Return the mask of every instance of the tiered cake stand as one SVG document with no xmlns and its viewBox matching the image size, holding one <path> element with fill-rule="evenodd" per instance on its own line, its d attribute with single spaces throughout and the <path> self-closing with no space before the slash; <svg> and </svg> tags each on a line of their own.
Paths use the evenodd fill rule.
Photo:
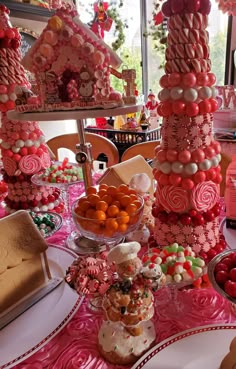
<svg viewBox="0 0 236 369">
<path fill-rule="evenodd" d="M 92 177 L 92 164 L 91 143 L 86 143 L 85 136 L 85 132 L 84 130 L 86 119 L 91 118 L 96 118 L 105 117 L 116 116 L 139 112 L 142 108 L 142 105 L 128 105 L 115 108 L 105 109 L 91 109 L 68 111 L 42 112 L 31 112 L 21 113 L 14 111 L 9 111 L 7 115 L 9 119 L 13 120 L 28 121 L 55 121 L 76 120 L 77 124 L 78 133 L 78 137 L 80 144 L 76 145 L 76 160 L 82 167 L 84 182 L 85 186 L 85 190 L 93 184 Z"/>
<path fill-rule="evenodd" d="M 116 116 L 139 112 L 142 108 L 142 105 L 129 105 L 120 107 L 105 109 L 93 109 L 70 111 L 40 112 L 31 112 L 21 113 L 14 111 L 9 111 L 7 114 L 9 119 L 13 120 L 28 121 L 54 121 L 77 120 L 78 140 L 80 143 L 76 145 L 76 161 L 82 166 L 83 178 L 86 192 L 87 188 L 93 185 L 92 172 L 92 164 L 93 160 L 91 150 L 92 146 L 90 143 L 86 143 L 84 127 L 85 127 L 86 119 L 90 118 L 94 118 Z M 91 244 L 92 241 L 83 237 L 76 232 L 72 232 L 68 237 L 67 243 L 69 248 L 73 249 L 75 252 L 80 253 L 88 252 L 89 249 L 96 250 L 101 247 L 96 244 L 96 242 Z M 85 241 L 86 247 L 81 244 Z"/>
</svg>

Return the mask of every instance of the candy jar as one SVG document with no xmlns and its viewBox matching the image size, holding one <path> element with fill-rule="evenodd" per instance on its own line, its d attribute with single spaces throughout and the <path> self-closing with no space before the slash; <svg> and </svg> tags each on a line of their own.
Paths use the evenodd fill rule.
<svg viewBox="0 0 236 369">
<path fill-rule="evenodd" d="M 153 323 L 151 322 L 154 312 L 154 300 L 149 278 L 143 268 L 142 262 L 138 256 L 141 247 L 138 242 L 133 241 L 119 244 L 112 249 L 108 254 L 108 261 L 113 262 L 116 267 L 116 271 L 118 275 L 118 280 L 110 286 L 103 298 L 104 321 L 99 331 L 98 340 L 98 344 L 99 350 L 102 356 L 111 363 L 123 365 L 129 365 L 135 362 L 143 353 L 149 349 L 154 342 L 156 335 Z"/>
<path fill-rule="evenodd" d="M 85 256 L 79 256 L 68 268 L 66 272 L 65 280 L 77 293 L 86 297 L 88 302 L 87 306 L 90 310 L 97 311 L 101 311 L 102 301 L 102 297 L 106 292 L 112 282 L 116 279 L 116 275 L 114 265 L 112 262 L 108 262 L 106 252 L 100 252 L 102 253 Z"/>
<path fill-rule="evenodd" d="M 67 232 L 70 233 L 72 229 L 73 224 L 70 209 L 70 195 L 69 186 L 77 183 L 82 181 L 82 169 L 76 164 L 69 163 L 68 158 L 64 158 L 63 162 L 55 162 L 49 167 L 42 172 L 40 172 L 32 176 L 31 180 L 34 184 L 39 185 L 48 185 L 48 186 L 60 188 L 61 194 L 64 204 L 65 208 L 64 213 L 64 222 L 66 226 Z"/>
<path fill-rule="evenodd" d="M 178 292 L 185 287 L 192 285 L 194 281 L 206 273 L 204 260 L 197 256 L 195 254 L 189 246 L 185 248 L 175 243 L 162 249 L 154 248 L 148 250 L 148 252 L 143 255 L 142 260 L 145 267 L 150 266 L 152 270 L 157 266 L 161 268 L 163 275 L 159 282 L 159 286 L 166 287 L 166 297 L 165 301 L 166 307 L 166 314 L 170 316 L 178 314 L 180 316 L 184 314 L 188 311 L 188 304 L 183 303 L 183 296 Z M 157 299 L 157 306 L 164 302 Z"/>
</svg>

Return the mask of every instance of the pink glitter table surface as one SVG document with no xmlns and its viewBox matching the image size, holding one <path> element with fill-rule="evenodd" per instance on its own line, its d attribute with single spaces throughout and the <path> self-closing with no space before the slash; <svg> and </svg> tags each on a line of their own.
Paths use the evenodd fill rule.
<svg viewBox="0 0 236 369">
<path fill-rule="evenodd" d="M 86 298 L 80 308 L 67 325 L 56 336 L 37 352 L 19 364 L 14 366 L 15 369 L 113 369 L 123 369 L 127 367 L 110 364 L 99 355 L 97 347 L 97 338 L 99 329 L 103 318 L 101 313 L 95 313 L 88 309 Z M 211 288 L 201 289 L 193 289 L 182 291 L 178 291 L 173 295 L 168 288 L 163 288 L 155 293 L 155 314 L 153 320 L 156 330 L 157 337 L 156 341 L 157 343 L 167 338 L 172 335 L 188 329 L 204 325 L 217 324 L 236 323 L 236 317 L 231 310 L 230 303 Z M 48 243 L 62 245 L 66 247 L 65 241 L 68 234 L 67 230 L 64 225 L 57 233 L 48 239 Z M 72 201 L 84 191 L 84 187 L 82 183 L 70 188 L 71 196 Z M 4 210 L 0 208 L 0 216 L 4 216 Z"/>
</svg>

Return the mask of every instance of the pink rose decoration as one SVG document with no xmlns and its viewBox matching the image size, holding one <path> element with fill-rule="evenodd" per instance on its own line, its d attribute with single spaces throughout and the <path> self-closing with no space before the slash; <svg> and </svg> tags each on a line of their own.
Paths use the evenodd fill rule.
<svg viewBox="0 0 236 369">
<path fill-rule="evenodd" d="M 189 197 L 188 192 L 184 189 L 180 187 L 176 187 L 171 185 L 167 185 L 162 188 L 158 187 L 157 192 L 157 198 L 159 203 L 163 206 L 166 211 L 171 211 L 180 213 L 186 211 L 189 207 Z"/>
<path fill-rule="evenodd" d="M 206 181 L 208 182 L 203 182 L 196 185 L 193 189 L 191 195 L 191 203 L 193 208 L 198 211 L 206 211 L 211 208 L 216 204 L 219 199 L 219 188 L 215 183 L 211 181 Z"/>
</svg>

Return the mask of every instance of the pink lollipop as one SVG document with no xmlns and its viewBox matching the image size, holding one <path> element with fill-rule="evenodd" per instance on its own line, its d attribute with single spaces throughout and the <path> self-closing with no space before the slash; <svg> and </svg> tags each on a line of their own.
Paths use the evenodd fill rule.
<svg viewBox="0 0 236 369">
<path fill-rule="evenodd" d="M 176 187 L 171 185 L 167 185 L 162 188 L 158 187 L 157 192 L 157 198 L 159 202 L 163 207 L 166 211 L 183 212 L 187 210 L 189 206 L 189 196 L 187 190 L 186 190 L 181 187 Z"/>
<path fill-rule="evenodd" d="M 193 189 L 191 195 L 191 202 L 194 209 L 198 211 L 206 211 L 211 208 L 216 204 L 219 199 L 219 192 L 218 187 L 215 183 L 211 181 L 206 181 L 208 182 L 203 182 L 196 185 Z"/>
<path fill-rule="evenodd" d="M 32 174 L 37 173 L 41 170 L 42 166 L 42 164 L 41 160 L 37 155 L 33 154 L 34 155 L 27 155 L 23 157 L 22 158 L 19 163 L 19 168 L 23 173 L 28 174 Z"/>
</svg>

